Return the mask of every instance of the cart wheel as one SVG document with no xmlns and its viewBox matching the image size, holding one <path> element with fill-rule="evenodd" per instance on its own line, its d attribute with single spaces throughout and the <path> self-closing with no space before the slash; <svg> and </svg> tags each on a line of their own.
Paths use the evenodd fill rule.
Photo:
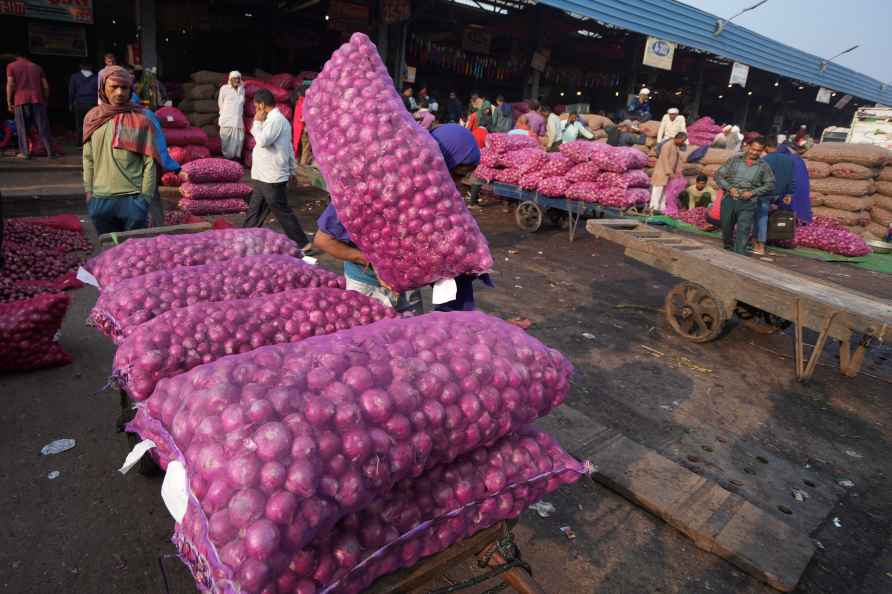
<svg viewBox="0 0 892 594">
<path fill-rule="evenodd" d="M 668 322 L 677 333 L 690 341 L 701 343 L 713 340 L 719 336 L 722 331 L 727 320 L 722 304 L 711 292 L 698 284 L 686 282 L 677 285 L 667 294 L 665 302 L 665 314 Z"/>
<path fill-rule="evenodd" d="M 543 219 L 543 213 L 541 208 L 533 202 L 526 201 L 517 206 L 515 214 L 517 224 L 522 230 L 530 232 L 536 232 L 541 226 Z"/>
</svg>

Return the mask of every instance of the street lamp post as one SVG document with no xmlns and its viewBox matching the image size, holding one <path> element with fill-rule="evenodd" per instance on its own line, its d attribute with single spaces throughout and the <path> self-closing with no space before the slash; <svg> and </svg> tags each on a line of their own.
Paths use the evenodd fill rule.
<svg viewBox="0 0 892 594">
<path fill-rule="evenodd" d="M 826 72 L 828 66 L 830 62 L 843 55 L 853 51 L 861 46 L 859 45 L 855 45 L 839 53 L 832 57 L 822 61 L 820 67 L 821 72 Z"/>
</svg>

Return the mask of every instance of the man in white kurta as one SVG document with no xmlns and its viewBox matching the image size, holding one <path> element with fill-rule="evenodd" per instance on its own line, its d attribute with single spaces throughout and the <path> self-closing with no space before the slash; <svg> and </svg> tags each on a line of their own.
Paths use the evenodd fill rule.
<svg viewBox="0 0 892 594">
<path fill-rule="evenodd" d="M 227 84 L 221 87 L 218 97 L 220 136 L 223 156 L 228 159 L 237 159 L 241 156 L 245 133 L 243 123 L 245 100 L 245 91 L 242 82 L 241 74 L 237 71 L 231 71 Z"/>
<path fill-rule="evenodd" d="M 662 119 L 659 128 L 657 136 L 657 143 L 661 143 L 667 140 L 675 138 L 678 133 L 682 132 L 686 132 L 686 122 L 684 117 L 680 115 L 679 110 L 673 107 L 669 109 Z"/>
</svg>

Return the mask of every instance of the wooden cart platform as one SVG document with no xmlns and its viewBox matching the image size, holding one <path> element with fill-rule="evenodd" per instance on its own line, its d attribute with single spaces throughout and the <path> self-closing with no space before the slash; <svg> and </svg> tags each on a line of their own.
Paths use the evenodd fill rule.
<svg viewBox="0 0 892 594">
<path fill-rule="evenodd" d="M 669 323 L 677 333 L 692 341 L 707 342 L 720 336 L 730 316 L 737 312 L 743 318 L 761 318 L 767 327 L 781 327 L 794 323 L 796 375 L 802 382 L 810 379 L 827 339 L 840 341 L 840 371 L 847 376 L 855 376 L 871 343 L 892 339 L 892 303 L 825 281 L 793 272 L 702 243 L 682 235 L 665 232 L 632 219 L 588 220 L 587 229 L 592 235 L 623 245 L 627 256 L 683 279 L 666 297 L 665 314 Z M 820 333 L 815 346 L 807 361 L 804 353 L 803 328 L 808 328 Z"/>
</svg>

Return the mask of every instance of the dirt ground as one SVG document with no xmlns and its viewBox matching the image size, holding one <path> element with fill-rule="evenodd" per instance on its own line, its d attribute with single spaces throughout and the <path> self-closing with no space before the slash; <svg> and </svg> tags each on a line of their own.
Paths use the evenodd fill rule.
<svg viewBox="0 0 892 594">
<path fill-rule="evenodd" d="M 675 279 L 624 257 L 620 248 L 579 231 L 574 242 L 567 242 L 567 232 L 550 226 L 533 235 L 521 232 L 499 205 L 475 211 L 494 253 L 496 288 L 477 291 L 479 309 L 503 318 L 525 317 L 533 323 L 527 332 L 569 356 L 576 369 L 567 405 L 739 493 L 792 524 L 806 529 L 819 546 L 796 591 L 803 593 L 886 593 L 892 591 L 892 427 L 890 347 L 870 352 L 861 375 L 849 380 L 838 375 L 833 348 L 826 352 L 812 382 L 804 386 L 794 380 L 791 334 L 764 335 L 736 326 L 718 341 L 700 346 L 673 335 L 658 310 Z M 104 389 L 113 354 L 112 344 L 83 323 L 97 295 L 91 287 L 76 291 L 60 340 L 76 361 L 67 367 L 0 377 L 0 505 L 3 515 L 0 555 L 0 592 L 165 593 L 164 574 L 172 594 L 196 592 L 187 570 L 174 557 L 170 539 L 173 523 L 159 496 L 161 479 L 116 472 L 129 449 L 125 437 L 114 430 L 120 407 L 114 390 Z M 606 488 L 585 479 L 546 498 L 558 511 L 547 519 L 527 510 L 515 531 L 517 543 L 548 593 L 766 593 L 774 591 L 715 556 L 702 551 L 677 531 Z M 849 267 L 785 256 L 775 262 L 889 299 L 892 294 L 892 278 Z M 76 448 L 56 456 L 40 456 L 41 446 L 62 436 L 77 439 Z M 322 204 L 316 200 L 298 208 L 302 219 L 310 228 Z M 466 578 L 474 569 L 469 562 L 450 571 L 440 585 Z M 814 484 L 813 496 L 800 503 L 791 497 L 791 484 L 808 492 Z M 577 537 L 570 541 L 558 529 L 570 525 Z M 853 488 L 838 487 L 839 480 L 852 480 Z M 782 501 L 792 514 L 776 509 Z M 321 265 L 336 267 L 324 257 Z"/>
</svg>

